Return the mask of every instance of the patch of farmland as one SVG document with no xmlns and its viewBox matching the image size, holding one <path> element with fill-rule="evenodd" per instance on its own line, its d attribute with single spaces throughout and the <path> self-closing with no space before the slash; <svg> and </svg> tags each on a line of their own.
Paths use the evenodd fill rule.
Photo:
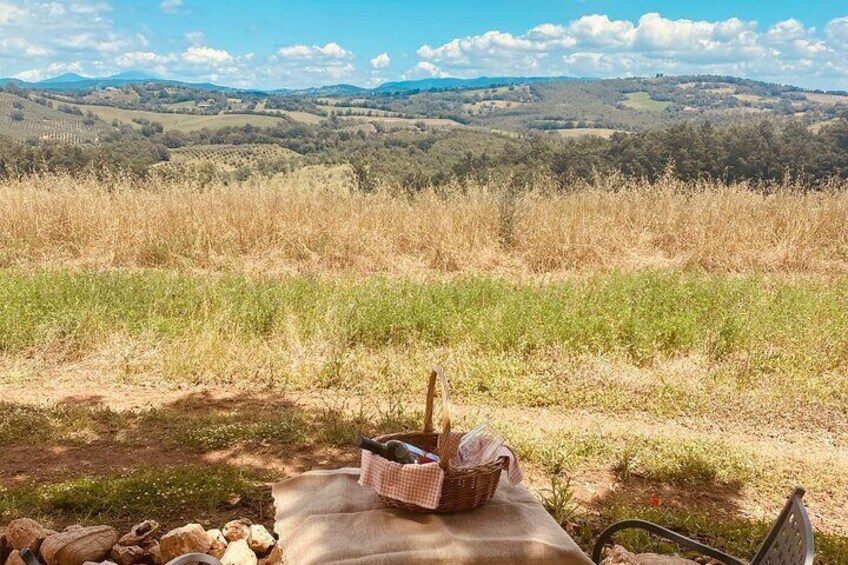
<svg viewBox="0 0 848 565">
<path fill-rule="evenodd" d="M 364 106 L 351 106 L 335 104 L 318 104 L 317 108 L 330 114 L 333 113 L 342 117 L 349 111 L 353 115 L 357 115 L 369 117 L 400 117 L 400 113 L 396 112 L 372 108 Z"/>
<path fill-rule="evenodd" d="M 835 104 L 848 104 L 848 95 L 829 94 L 819 93 L 804 93 L 804 95 L 808 100 L 822 104 L 832 105 Z"/>
<path fill-rule="evenodd" d="M 730 86 L 723 86 L 725 87 L 720 87 L 703 89 L 703 92 L 710 94 L 719 95 L 733 95 L 736 91 L 736 87 Z"/>
<path fill-rule="evenodd" d="M 404 124 L 412 126 L 418 123 L 423 123 L 432 126 L 459 127 L 463 125 L 454 120 L 443 118 L 406 118 L 387 116 L 367 116 L 353 115 L 351 116 L 339 116 L 339 118 L 345 121 L 361 121 L 376 122 L 394 124 Z"/>
<path fill-rule="evenodd" d="M 588 136 L 596 136 L 604 138 L 608 138 L 615 133 L 622 132 L 623 130 L 604 128 L 566 128 L 554 130 L 560 137 L 567 138 L 572 138 Z"/>
<path fill-rule="evenodd" d="M 246 144 L 242 145 L 202 145 L 179 148 L 171 151 L 170 163 L 183 165 L 211 163 L 220 169 L 230 171 L 242 168 L 253 168 L 263 162 L 267 162 L 298 157 L 298 153 L 291 150 L 277 145 L 267 144 Z"/>
<path fill-rule="evenodd" d="M 763 103 L 770 102 L 768 98 L 759 95 L 749 94 L 735 94 L 734 97 L 741 101 L 745 102 L 756 103 Z"/>
<path fill-rule="evenodd" d="M 661 112 L 671 105 L 671 102 L 665 101 L 660 101 L 652 99 L 649 93 L 645 92 L 634 92 L 626 94 L 626 100 L 622 103 L 628 107 L 636 110 L 652 112 Z"/>
<path fill-rule="evenodd" d="M 506 100 L 490 100 L 486 99 L 471 103 L 467 103 L 463 105 L 464 109 L 470 114 L 481 114 L 490 113 L 499 110 L 515 109 L 527 104 L 523 102 Z"/>
<path fill-rule="evenodd" d="M 105 123 L 84 118 L 84 116 L 66 113 L 54 108 L 48 107 L 9 93 L 0 93 L 0 133 L 17 141 L 25 141 L 33 139 L 73 143 L 95 142 L 107 128 Z M 53 104 L 57 109 L 60 103 L 53 101 Z"/>
<path fill-rule="evenodd" d="M 214 130 L 229 126 L 238 127 L 249 125 L 264 127 L 275 126 L 280 120 L 272 116 L 248 114 L 228 114 L 206 115 L 173 113 L 169 112 L 156 112 L 137 110 L 130 110 L 108 106 L 86 105 L 75 105 L 84 112 L 90 111 L 97 115 L 107 124 L 116 119 L 140 129 L 141 126 L 133 122 L 134 119 L 144 119 L 161 123 L 166 131 L 173 130 L 189 132 L 204 129 Z"/>
<path fill-rule="evenodd" d="M 286 116 L 297 122 L 312 124 L 320 123 L 324 118 L 323 116 L 303 111 L 294 111 L 281 109 L 269 108 L 265 108 L 265 101 L 258 103 L 255 109 L 258 112 L 263 112 Z"/>
</svg>

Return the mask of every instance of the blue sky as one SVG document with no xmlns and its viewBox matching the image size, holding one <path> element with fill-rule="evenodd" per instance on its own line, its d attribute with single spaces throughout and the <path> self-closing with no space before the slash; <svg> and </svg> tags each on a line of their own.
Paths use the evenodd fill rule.
<svg viewBox="0 0 848 565">
<path fill-rule="evenodd" d="M 66 2 L 23 0 L 0 0 L 0 75 L 35 81 L 69 71 L 96 77 L 134 69 L 165 77 L 245 87 L 270 88 L 315 86 L 342 82 L 370 86 L 389 80 L 445 76 L 557 75 L 603 77 L 701 73 L 735 75 L 821 88 L 848 89 L 848 1 L 688 2 L 621 0 L 360 1 L 322 0 L 245 1 L 179 0 L 77 0 Z"/>
</svg>

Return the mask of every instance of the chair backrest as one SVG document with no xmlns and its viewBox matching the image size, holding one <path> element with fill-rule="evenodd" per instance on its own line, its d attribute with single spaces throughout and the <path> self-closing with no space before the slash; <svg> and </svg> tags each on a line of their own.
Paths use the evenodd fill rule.
<svg viewBox="0 0 848 565">
<path fill-rule="evenodd" d="M 751 565 L 813 565 L 814 547 L 812 527 L 806 510 L 801 500 L 805 492 L 803 488 L 799 486 L 793 491 L 768 536 L 751 562 Z"/>
</svg>

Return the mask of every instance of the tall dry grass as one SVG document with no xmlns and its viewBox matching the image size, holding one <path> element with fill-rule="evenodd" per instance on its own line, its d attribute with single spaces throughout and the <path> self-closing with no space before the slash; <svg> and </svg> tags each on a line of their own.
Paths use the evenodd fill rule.
<svg viewBox="0 0 848 565">
<path fill-rule="evenodd" d="M 162 267 L 278 273 L 340 271 L 399 274 L 464 272 L 559 273 L 654 266 L 726 272 L 848 273 L 848 182 L 835 182 L 821 192 L 807 192 L 788 183 L 772 187 L 767 195 L 743 185 L 687 184 L 666 178 L 654 184 L 612 177 L 562 193 L 540 185 L 518 195 L 495 185 L 478 185 L 427 191 L 413 196 L 382 190 L 367 194 L 354 190 L 352 180 L 345 168 L 315 168 L 290 175 L 208 186 L 185 182 L 79 179 L 62 176 L 40 176 L 0 183 L 0 266 Z"/>
</svg>

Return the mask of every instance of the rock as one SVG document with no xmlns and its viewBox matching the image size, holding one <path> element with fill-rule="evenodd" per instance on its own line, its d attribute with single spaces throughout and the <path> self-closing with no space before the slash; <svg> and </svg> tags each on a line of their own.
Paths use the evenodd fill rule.
<svg viewBox="0 0 848 565">
<path fill-rule="evenodd" d="M 143 547 L 150 544 L 159 530 L 159 523 L 153 520 L 146 520 L 133 526 L 130 531 L 119 539 L 119 545 L 126 546 L 139 546 Z"/>
<path fill-rule="evenodd" d="M 206 553 L 211 549 L 212 542 L 205 529 L 199 524 L 195 523 L 171 530 L 160 539 L 159 545 L 161 553 L 161 560 L 166 563 L 177 556 L 187 553 Z"/>
<path fill-rule="evenodd" d="M 0 563 L 4 564 L 9 554 L 12 550 L 11 546 L 8 541 L 7 537 L 4 532 L 3 534 L 0 534 Z"/>
<path fill-rule="evenodd" d="M 260 557 L 267 555 L 275 544 L 276 540 L 263 525 L 254 524 L 250 526 L 250 535 L 248 539 L 248 546 Z"/>
<path fill-rule="evenodd" d="M 149 555 L 151 560 L 154 565 L 162 565 L 166 562 L 162 560 L 161 554 L 160 543 L 156 542 L 149 545 L 146 549 Z"/>
<path fill-rule="evenodd" d="M 21 550 L 28 547 L 34 552 L 37 552 L 40 545 L 47 536 L 45 529 L 37 522 L 28 518 L 22 518 L 11 521 L 8 525 L 5 534 L 10 545 L 15 550 Z"/>
<path fill-rule="evenodd" d="M 243 539 L 239 539 L 230 543 L 220 561 L 224 565 L 258 565 L 258 560 L 255 554 L 249 547 L 247 540 Z"/>
<path fill-rule="evenodd" d="M 118 565 L 133 565 L 150 561 L 150 555 L 141 547 L 136 545 L 126 546 L 119 543 L 113 547 L 110 553 L 111 559 Z"/>
<path fill-rule="evenodd" d="M 109 557 L 111 549 L 118 541 L 118 535 L 116 529 L 106 526 L 92 526 L 94 527 L 68 529 L 64 532 L 49 536 L 41 545 L 41 555 L 46 565 L 81 565 L 87 561 L 100 562 Z"/>
<path fill-rule="evenodd" d="M 212 545 L 208 553 L 220 560 L 227 548 L 227 541 L 220 529 L 211 529 L 206 532 L 212 542 Z"/>
<path fill-rule="evenodd" d="M 21 556 L 19 551 L 16 549 L 10 553 L 5 562 L 5 565 L 27 565 Z"/>
<path fill-rule="evenodd" d="M 248 540 L 250 536 L 250 529 L 252 522 L 247 519 L 241 518 L 241 519 L 230 521 L 223 527 L 222 532 L 225 538 L 229 542 L 233 542 L 239 540 Z"/>
<path fill-rule="evenodd" d="M 63 532 L 67 532 L 80 530 L 84 527 L 78 524 L 73 524 L 75 525 L 70 525 L 66 527 L 63 531 Z"/>
<path fill-rule="evenodd" d="M 279 544 L 275 543 L 269 554 L 265 557 L 258 560 L 258 565 L 281 565 L 283 560 L 282 557 L 282 551 Z"/>
</svg>

